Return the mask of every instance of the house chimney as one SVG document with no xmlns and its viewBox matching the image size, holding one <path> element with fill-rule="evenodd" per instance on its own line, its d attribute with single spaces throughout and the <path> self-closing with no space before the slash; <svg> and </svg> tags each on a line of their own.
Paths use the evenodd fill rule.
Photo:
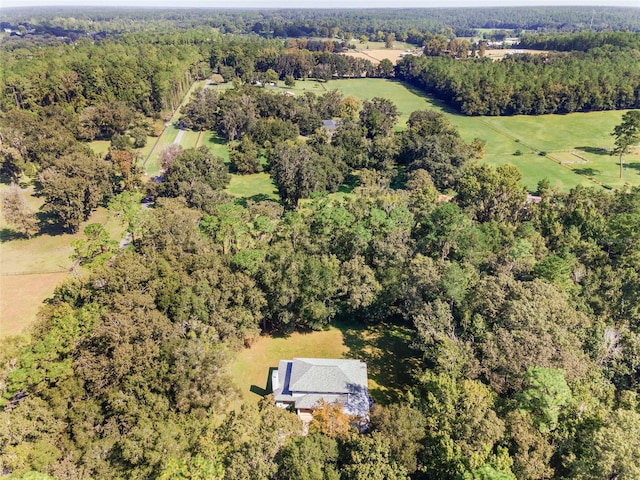
<svg viewBox="0 0 640 480">
<path fill-rule="evenodd" d="M 274 369 L 272 372 L 271 377 L 272 391 L 274 391 L 278 389 L 280 385 L 279 384 L 279 380 L 278 369 Z"/>
</svg>

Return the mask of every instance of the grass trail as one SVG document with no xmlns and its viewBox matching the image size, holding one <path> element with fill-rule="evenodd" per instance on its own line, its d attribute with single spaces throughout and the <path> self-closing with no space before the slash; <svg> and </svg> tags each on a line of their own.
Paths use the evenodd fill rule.
<svg viewBox="0 0 640 480">
<path fill-rule="evenodd" d="M 180 111 L 181 107 L 189 102 L 193 94 L 206 86 L 206 80 L 201 80 L 193 83 L 189 90 L 185 95 L 179 107 L 174 111 L 170 120 L 165 125 L 163 132 L 157 139 L 148 153 L 143 159 L 142 165 L 146 174 L 150 176 L 156 175 L 160 172 L 161 168 L 159 160 L 159 154 L 162 150 L 176 141 L 180 129 L 175 126 L 181 115 Z M 184 131 L 184 143 L 180 141 L 183 148 L 191 148 L 195 147 L 197 140 L 197 132 L 190 132 Z M 190 133 L 195 135 L 186 135 Z"/>
</svg>

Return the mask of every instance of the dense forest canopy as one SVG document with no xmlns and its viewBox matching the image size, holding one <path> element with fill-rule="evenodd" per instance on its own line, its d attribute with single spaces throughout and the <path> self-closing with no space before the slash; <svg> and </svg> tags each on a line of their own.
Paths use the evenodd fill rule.
<svg viewBox="0 0 640 480">
<path fill-rule="evenodd" d="M 639 37 L 636 33 L 628 39 L 635 47 L 614 47 L 611 43 L 603 48 L 592 48 L 588 52 L 558 53 L 515 53 L 500 61 L 493 61 L 489 58 L 460 61 L 449 56 L 406 56 L 396 66 L 396 77 L 416 85 L 426 92 L 444 100 L 463 113 L 469 115 L 511 115 L 515 114 L 534 115 L 549 113 L 567 113 L 586 111 L 640 108 L 640 60 Z M 540 44 L 552 44 L 554 40 L 541 40 Z"/>
<path fill-rule="evenodd" d="M 226 81 L 239 77 L 246 82 L 291 78 L 315 78 L 320 80 L 364 76 L 395 77 L 408 82 L 445 101 L 466 115 L 536 114 L 636 108 L 640 107 L 640 61 L 640 34 L 628 31 L 586 31 L 568 34 L 527 32 L 520 40 L 521 44 L 502 61 L 492 61 L 484 56 L 488 43 L 482 38 L 465 39 L 440 23 L 438 28 L 404 31 L 384 30 L 368 31 L 360 36 L 393 44 L 394 39 L 409 41 L 422 48 L 422 55 L 408 55 L 394 68 L 388 60 L 373 65 L 370 60 L 340 54 L 353 47 L 352 38 L 360 32 L 334 26 L 320 32 L 305 29 L 273 36 L 262 23 L 261 31 L 223 28 L 198 16 L 199 21 L 178 29 L 158 25 L 143 31 L 132 28 L 116 32 L 87 35 L 78 30 L 39 34 L 33 26 L 23 27 L 24 34 L 5 37 L 2 43 L 1 59 L 6 67 L 0 101 L 5 111 L 13 107 L 30 110 L 35 107 L 63 103 L 78 112 L 97 103 L 122 102 L 147 116 L 174 109 L 190 82 L 219 72 Z M 327 19 L 362 19 L 340 11 Z M 134 11 L 123 17 L 127 24 L 138 25 Z M 540 53 L 520 53 L 520 47 L 538 49 Z M 311 15 L 328 15 L 323 11 L 311 11 Z M 104 136 L 105 130 L 100 126 L 96 136 Z M 96 115 L 89 109 L 84 118 Z M 94 135 L 89 128 L 86 139 Z M 239 12 L 231 12 L 246 20 Z"/>
<path fill-rule="evenodd" d="M 130 235 L 120 247 L 99 223 L 90 223 L 72 246 L 74 261 L 86 271 L 61 284 L 44 305 L 29 336 L 3 339 L 0 358 L 0 474 L 9 478 L 108 479 L 414 479 L 635 480 L 640 472 L 640 188 L 611 191 L 578 187 L 561 194 L 542 181 L 530 202 L 516 167 L 483 164 L 484 141 L 466 141 L 442 112 L 415 110 L 400 129 L 398 108 L 386 97 L 363 99 L 323 89 L 296 94 L 263 88 L 265 83 L 367 76 L 395 76 L 445 97 L 468 114 L 538 113 L 594 109 L 639 107 L 637 32 L 550 34 L 526 39 L 564 52 L 535 57 L 515 55 L 500 62 L 453 58 L 447 46 L 437 55 L 407 56 L 395 68 L 335 53 L 337 39 L 313 42 L 311 30 L 295 40 L 244 34 L 248 25 L 272 37 L 276 22 L 292 28 L 303 22 L 341 31 L 394 33 L 394 23 L 412 29 L 414 11 L 381 11 L 362 18 L 328 12 L 213 12 L 210 25 L 194 11 L 123 13 L 92 9 L 87 16 L 53 18 L 48 25 L 90 31 L 93 21 L 104 21 L 108 36 L 72 40 L 30 33 L 3 40 L 0 60 L 5 68 L 0 99 L 0 150 L 3 178 L 16 183 L 2 201 L 15 229 L 26 237 L 49 231 L 77 231 L 99 205 L 106 207 Z M 293 413 L 277 408 L 268 395 L 258 404 L 242 404 L 228 365 L 260 336 L 317 331 L 346 322 L 359 328 L 408 329 L 400 350 L 412 360 L 407 379 L 373 407 L 368 430 L 355 429 L 337 406 L 321 405 L 306 433 Z M 230 150 L 228 163 L 206 146 L 184 149 L 175 143 L 162 151 L 162 177 L 145 183 L 137 152 L 179 105 L 195 79 L 203 83 L 178 111 L 181 128 L 210 132 Z M 543 28 L 554 30 L 571 15 L 576 29 L 590 18 L 584 9 L 544 9 L 473 10 L 429 10 L 435 21 L 452 13 L 451 28 L 474 28 L 495 12 L 497 27 L 528 28 L 524 22 L 555 15 Z M 263 171 L 273 180 L 278 195 L 233 197 L 225 191 L 230 179 Z M 37 218 L 25 202 L 18 182 L 31 182 L 45 202 Z M 98 157 L 87 145 L 97 139 L 109 144 L 107 154 Z M 628 141 L 638 139 L 637 115 L 628 115 Z M 619 27 L 632 29 L 633 15 L 619 15 Z M 569 95 L 582 84 L 587 105 Z M 421 34 L 438 43 L 441 31 Z"/>
<path fill-rule="evenodd" d="M 426 33 L 437 33 L 447 28 L 457 36 L 473 36 L 476 29 L 521 30 L 544 32 L 568 32 L 588 30 L 640 31 L 640 17 L 636 9 L 616 7 L 550 7 L 480 8 L 364 9 L 245 10 L 223 9 L 113 9 L 102 7 L 40 7 L 36 10 L 28 8 L 7 8 L 0 12 L 0 27 L 20 26 L 54 34 L 86 32 L 91 33 L 105 32 L 118 33 L 142 30 L 170 28 L 187 29 L 203 25 L 217 28 L 224 33 L 250 33 L 278 37 L 324 37 L 348 34 L 356 38 L 361 35 L 376 36 L 380 30 L 385 33 L 394 32 L 399 39 Z"/>
</svg>

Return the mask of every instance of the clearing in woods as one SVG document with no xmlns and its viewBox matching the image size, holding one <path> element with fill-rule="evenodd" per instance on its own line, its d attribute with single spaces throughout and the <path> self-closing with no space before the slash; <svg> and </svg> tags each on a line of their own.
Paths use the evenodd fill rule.
<svg viewBox="0 0 640 480">
<path fill-rule="evenodd" d="M 295 332 L 288 336 L 260 336 L 250 347 L 239 352 L 232 365 L 232 375 L 243 399 L 256 402 L 263 396 L 271 393 L 270 373 L 272 368 L 277 368 L 279 360 L 297 357 L 344 358 L 359 359 L 367 363 L 369 382 L 369 393 L 377 403 L 386 404 L 398 399 L 403 393 L 397 386 L 410 384 L 412 370 L 417 367 L 415 351 L 408 349 L 407 345 L 411 343 L 411 329 L 405 326 L 390 324 L 381 324 L 373 326 L 366 326 L 362 324 L 340 322 L 325 330 L 303 333 Z M 239 405 L 234 403 L 233 408 Z"/>
<path fill-rule="evenodd" d="M 443 112 L 458 129 L 463 138 L 469 142 L 478 137 L 486 142 L 486 154 L 483 161 L 492 165 L 511 164 L 519 168 L 523 177 L 523 184 L 531 191 L 535 191 L 539 181 L 547 177 L 552 187 L 564 192 L 578 185 L 622 188 L 632 185 L 640 185 L 640 150 L 625 157 L 625 169 L 623 179 L 618 179 L 618 160 L 607 153 L 613 145 L 612 130 L 621 120 L 624 111 L 604 111 L 561 115 L 482 117 L 471 117 L 458 114 L 445 104 L 408 85 L 392 80 L 364 78 L 356 79 L 333 80 L 323 84 L 326 90 L 336 89 L 347 95 L 351 95 L 364 99 L 383 96 L 394 102 L 400 111 L 399 126 L 403 129 L 411 112 L 418 110 L 434 110 Z M 558 155 L 565 156 L 562 152 L 574 152 L 582 158 L 582 162 L 568 163 L 558 159 Z"/>
<path fill-rule="evenodd" d="M 83 229 L 89 223 L 102 223 L 113 238 L 120 238 L 124 230 L 114 219 L 109 218 L 106 209 L 100 208 L 94 212 L 89 220 L 81 225 L 78 233 L 50 235 L 46 233 L 35 236 L 30 239 L 23 238 L 7 225 L 4 219 L 0 220 L 1 249 L 0 292 L 0 338 L 21 333 L 34 322 L 41 304 L 47 298 L 51 296 L 56 286 L 62 281 L 70 277 L 73 263 L 70 257 L 73 251 L 70 245 L 74 239 L 84 238 Z M 42 201 L 33 196 L 33 188 L 24 190 L 28 203 L 36 210 Z"/>
</svg>

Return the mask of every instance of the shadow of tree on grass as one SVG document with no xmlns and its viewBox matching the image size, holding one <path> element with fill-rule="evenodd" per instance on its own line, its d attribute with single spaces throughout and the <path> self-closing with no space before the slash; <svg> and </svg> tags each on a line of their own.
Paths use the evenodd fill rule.
<svg viewBox="0 0 640 480">
<path fill-rule="evenodd" d="M 217 135 L 213 135 L 209 138 L 209 142 L 216 145 L 227 145 L 228 142 L 224 139 L 220 137 Z"/>
<path fill-rule="evenodd" d="M 2 228 L 0 231 L 0 243 L 8 242 L 14 240 L 23 239 L 27 239 L 26 235 L 25 235 L 10 228 Z"/>
<path fill-rule="evenodd" d="M 602 171 L 593 168 L 582 168 L 578 169 L 573 169 L 574 172 L 580 175 L 592 177 L 591 176 L 599 175 Z"/>
<path fill-rule="evenodd" d="M 444 113 L 462 116 L 461 112 L 450 105 L 444 101 L 433 96 L 434 95 L 429 94 L 415 86 L 408 83 L 403 82 L 400 80 L 390 80 L 401 84 L 409 91 L 417 96 L 427 99 L 433 106 L 439 109 Z"/>
<path fill-rule="evenodd" d="M 625 163 L 623 166 L 627 168 L 637 170 L 640 175 L 640 162 L 632 162 L 630 163 Z"/>
<path fill-rule="evenodd" d="M 238 197 L 233 200 L 236 204 L 240 205 L 246 208 L 248 204 L 248 201 L 253 201 L 251 202 L 257 203 L 265 201 L 270 201 L 278 203 L 278 200 L 267 194 L 263 193 L 259 193 L 251 196 L 245 197 Z M 277 195 L 277 189 L 272 192 Z"/>
<path fill-rule="evenodd" d="M 359 359 L 367 363 L 368 375 L 371 382 L 369 393 L 376 403 L 388 404 L 398 400 L 412 381 L 411 373 L 420 365 L 420 353 L 410 347 L 413 332 L 409 327 L 387 323 L 382 323 L 365 329 L 360 326 L 346 324 L 337 326 L 342 332 L 345 344 L 350 351 L 344 356 Z"/>
<path fill-rule="evenodd" d="M 609 151 L 605 148 L 588 146 L 576 146 L 578 147 L 573 147 L 577 150 L 579 150 L 587 153 L 599 155 L 609 155 Z"/>
</svg>

